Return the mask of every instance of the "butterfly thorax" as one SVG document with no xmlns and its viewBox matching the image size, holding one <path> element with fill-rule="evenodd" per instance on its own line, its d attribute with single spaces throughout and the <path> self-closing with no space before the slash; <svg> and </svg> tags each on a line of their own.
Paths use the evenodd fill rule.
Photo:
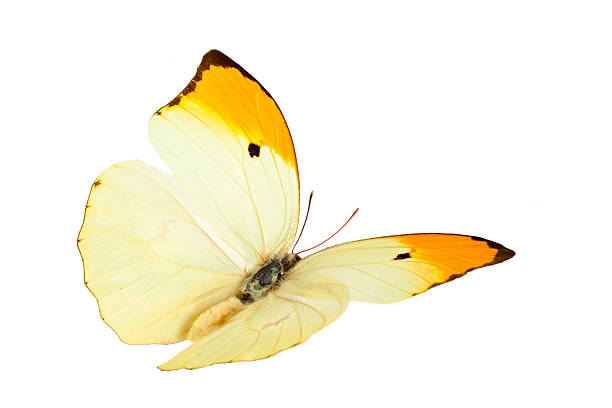
<svg viewBox="0 0 612 408">
<path fill-rule="evenodd" d="M 291 253 L 272 260 L 264 265 L 254 274 L 246 280 L 236 297 L 244 304 L 248 304 L 263 297 L 272 289 L 278 286 L 285 277 L 288 272 L 300 259 L 298 255 Z"/>
</svg>

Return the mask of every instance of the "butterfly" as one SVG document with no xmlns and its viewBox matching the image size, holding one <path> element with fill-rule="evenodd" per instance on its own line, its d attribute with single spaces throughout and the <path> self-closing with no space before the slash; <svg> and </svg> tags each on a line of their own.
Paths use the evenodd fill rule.
<svg viewBox="0 0 612 408">
<path fill-rule="evenodd" d="M 345 311 L 350 300 L 385 304 L 403 300 L 482 267 L 496 264 L 511 258 L 516 253 L 495 242 L 472 236 L 448 234 L 410 234 L 372 238 L 332 246 L 303 258 L 291 249 L 298 229 L 300 190 L 298 168 L 291 136 L 280 109 L 268 91 L 246 70 L 218 50 L 206 52 L 195 75 L 182 92 L 151 116 L 148 138 L 174 175 L 135 160 L 117 163 L 99 175 L 91 188 L 77 244 L 83 260 L 86 285 L 97 300 L 102 318 L 125 344 L 168 344 L 189 340 L 193 343 L 159 368 L 163 370 L 192 369 L 219 363 L 262 359 L 306 341 L 312 335 L 334 321 Z"/>
</svg>

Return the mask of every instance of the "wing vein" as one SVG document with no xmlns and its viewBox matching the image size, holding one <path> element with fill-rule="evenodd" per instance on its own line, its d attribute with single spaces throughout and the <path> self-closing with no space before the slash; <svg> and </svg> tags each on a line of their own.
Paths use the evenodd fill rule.
<svg viewBox="0 0 612 408">
<path fill-rule="evenodd" d="M 259 255 L 260 261 L 263 259 L 263 255 L 259 253 L 259 251 L 252 246 L 248 240 L 246 240 L 234 229 L 219 205 L 219 204 L 210 190 L 203 182 L 198 174 L 192 173 L 199 179 L 202 186 L 205 190 L 210 196 L 217 210 L 223 219 L 227 227 L 232 231 L 235 236 L 240 238 L 242 242 L 246 244 L 246 246 L 251 248 L 255 254 Z M 234 250 L 238 255 L 242 252 L 238 251 L 225 240 L 223 240 L 226 245 Z M 171 150 L 167 150 L 172 154 L 178 159 L 178 157 Z"/>
<path fill-rule="evenodd" d="M 393 284 L 380 277 L 364 271 L 356 267 L 351 268 L 363 274 L 379 281 L 402 292 L 408 294 L 412 294 L 412 293 Z"/>
<path fill-rule="evenodd" d="M 162 115 L 163 118 L 167 121 L 173 126 L 188 139 L 193 142 L 196 147 L 203 153 L 208 157 L 210 161 L 216 165 L 223 173 L 238 186 L 240 190 L 247 194 L 240 182 L 235 179 L 228 171 L 215 160 L 214 160 L 210 154 L 206 152 L 206 150 L 201 147 L 199 143 L 198 143 L 181 128 L 166 117 Z M 160 140 L 160 143 L 169 151 L 171 150 L 166 143 Z M 174 155 L 178 157 L 175 152 Z"/>
</svg>

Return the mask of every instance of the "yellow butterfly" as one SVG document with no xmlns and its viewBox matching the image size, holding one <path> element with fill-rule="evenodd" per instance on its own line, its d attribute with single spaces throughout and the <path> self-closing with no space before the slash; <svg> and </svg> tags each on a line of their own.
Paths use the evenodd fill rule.
<svg viewBox="0 0 612 408">
<path fill-rule="evenodd" d="M 299 215 L 299 176 L 292 140 L 284 118 L 271 95 L 243 68 L 219 51 L 213 50 L 205 54 L 193 79 L 178 96 L 154 114 L 149 124 L 149 140 L 173 172 L 174 176 L 138 161 L 121 162 L 104 171 L 93 183 L 78 241 L 84 265 L 86 285 L 98 300 L 101 316 L 125 344 L 170 344 L 190 339 L 191 345 L 158 368 L 165 370 L 202 367 L 217 363 L 261 359 L 296 345 L 338 318 L 351 300 L 379 303 L 400 301 L 461 276 L 474 269 L 499 263 L 512 257 L 514 252 L 496 243 L 477 237 L 447 234 L 410 234 L 367 239 L 333 246 L 301 259 L 291 248 L 297 232 Z"/>
</svg>

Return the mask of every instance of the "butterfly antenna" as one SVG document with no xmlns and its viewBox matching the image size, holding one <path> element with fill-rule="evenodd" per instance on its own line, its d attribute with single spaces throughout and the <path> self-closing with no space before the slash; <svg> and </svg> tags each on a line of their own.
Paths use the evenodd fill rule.
<svg viewBox="0 0 612 408">
<path fill-rule="evenodd" d="M 344 224 L 333 234 L 328 238 L 322 242 L 310 248 L 298 252 L 295 254 L 299 254 L 303 252 L 309 251 L 318 247 L 322 245 L 328 241 L 341 231 L 351 220 L 357 213 L 359 211 L 358 207 L 354 212 Z"/>
<path fill-rule="evenodd" d="M 308 204 L 307 210 L 304 222 L 302 228 L 298 237 L 294 245 L 291 250 L 291 252 L 293 252 L 302 235 L 303 232 L 307 221 L 312 200 L 314 191 L 311 191 Z"/>
</svg>

